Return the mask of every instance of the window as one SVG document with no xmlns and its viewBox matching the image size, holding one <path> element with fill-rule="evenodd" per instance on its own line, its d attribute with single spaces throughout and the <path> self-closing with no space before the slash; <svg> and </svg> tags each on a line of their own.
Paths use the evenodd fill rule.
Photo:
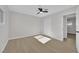
<svg viewBox="0 0 79 59">
<path fill-rule="evenodd" d="M 3 10 L 0 9 L 0 24 L 3 24 Z"/>
</svg>

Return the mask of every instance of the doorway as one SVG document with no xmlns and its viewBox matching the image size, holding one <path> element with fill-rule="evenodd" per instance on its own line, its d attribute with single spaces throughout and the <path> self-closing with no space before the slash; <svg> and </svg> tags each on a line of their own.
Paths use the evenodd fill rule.
<svg viewBox="0 0 79 59">
<path fill-rule="evenodd" d="M 68 16 L 67 19 L 67 38 L 72 39 L 75 41 L 76 39 L 76 15 L 74 14 L 72 14 Z"/>
<path fill-rule="evenodd" d="M 76 14 L 74 13 L 72 14 L 64 15 L 63 18 L 63 41 L 67 43 L 68 44 L 70 45 L 67 47 L 71 47 L 71 50 L 74 50 L 74 48 L 76 52 Z"/>
<path fill-rule="evenodd" d="M 74 12 L 73 14 L 69 14 L 64 16 L 63 19 L 63 26 L 64 24 L 63 30 L 63 34 L 64 40 L 67 40 L 67 38 L 74 36 L 76 40 L 76 14 Z"/>
</svg>

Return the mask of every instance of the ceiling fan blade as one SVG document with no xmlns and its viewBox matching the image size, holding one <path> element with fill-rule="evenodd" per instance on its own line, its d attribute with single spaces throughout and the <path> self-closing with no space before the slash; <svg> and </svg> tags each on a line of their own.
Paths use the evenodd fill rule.
<svg viewBox="0 0 79 59">
<path fill-rule="evenodd" d="M 44 11 L 42 12 L 48 13 L 48 11 Z"/>
<path fill-rule="evenodd" d="M 36 13 L 39 14 L 41 12 Z"/>
</svg>

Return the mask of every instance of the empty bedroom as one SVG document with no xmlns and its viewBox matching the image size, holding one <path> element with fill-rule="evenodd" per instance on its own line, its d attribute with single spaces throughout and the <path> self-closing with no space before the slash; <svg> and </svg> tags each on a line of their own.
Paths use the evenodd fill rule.
<svg viewBox="0 0 79 59">
<path fill-rule="evenodd" d="M 79 22 L 79 6 L 77 5 L 0 5 L 0 52 L 3 53 L 78 53 L 79 51 Z"/>
</svg>

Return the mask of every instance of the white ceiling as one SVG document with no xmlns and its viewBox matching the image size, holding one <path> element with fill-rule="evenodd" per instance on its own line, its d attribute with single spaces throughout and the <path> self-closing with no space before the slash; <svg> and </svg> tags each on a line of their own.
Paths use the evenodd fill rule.
<svg viewBox="0 0 79 59">
<path fill-rule="evenodd" d="M 39 17 L 43 17 L 47 15 L 48 15 L 62 11 L 66 9 L 74 7 L 74 5 L 9 5 L 10 10 L 13 11 L 21 13 L 35 16 Z M 45 13 L 37 14 L 38 10 L 37 8 L 38 8 L 41 7 L 47 9 L 48 9 L 48 13 Z"/>
</svg>

